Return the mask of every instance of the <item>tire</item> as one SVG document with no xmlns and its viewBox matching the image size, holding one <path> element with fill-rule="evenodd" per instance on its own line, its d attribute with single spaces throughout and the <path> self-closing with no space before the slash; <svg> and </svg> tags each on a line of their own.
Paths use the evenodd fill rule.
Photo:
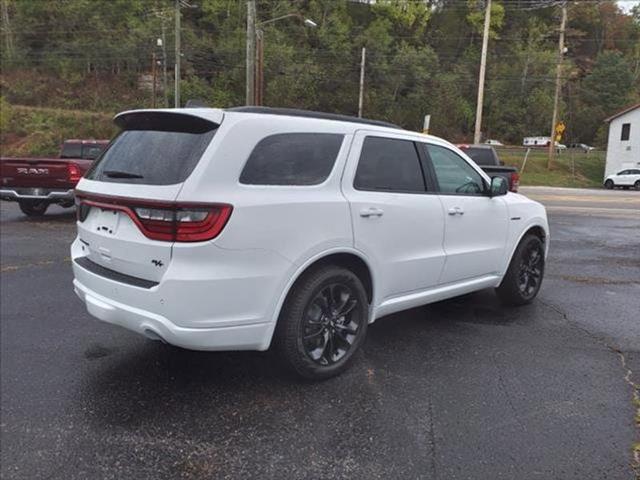
<svg viewBox="0 0 640 480">
<path fill-rule="evenodd" d="M 328 265 L 312 270 L 304 275 L 298 280 L 289 294 L 278 319 L 274 340 L 274 346 L 287 366 L 298 375 L 307 379 L 320 380 L 335 376 L 346 370 L 363 342 L 366 335 L 369 307 L 365 290 L 359 278 L 349 270 L 338 266 Z"/>
<path fill-rule="evenodd" d="M 527 234 L 521 241 L 515 251 L 510 263 L 507 271 L 500 285 L 496 290 L 497 295 L 503 303 L 507 305 L 517 306 L 530 303 L 538 294 L 544 275 L 545 262 L 544 253 L 544 246 L 541 240 L 536 236 L 532 234 Z"/>
<path fill-rule="evenodd" d="M 634 185 L 635 190 L 640 191 L 640 180 L 639 180 L 635 182 Z"/>
<path fill-rule="evenodd" d="M 609 179 L 605 181 L 604 186 L 607 189 L 613 189 L 614 187 L 615 186 L 613 181 Z"/>
<path fill-rule="evenodd" d="M 21 211 L 26 215 L 30 217 L 38 217 L 44 215 L 47 210 L 49 206 L 49 203 L 45 201 L 30 200 L 23 200 L 18 202 Z"/>
</svg>

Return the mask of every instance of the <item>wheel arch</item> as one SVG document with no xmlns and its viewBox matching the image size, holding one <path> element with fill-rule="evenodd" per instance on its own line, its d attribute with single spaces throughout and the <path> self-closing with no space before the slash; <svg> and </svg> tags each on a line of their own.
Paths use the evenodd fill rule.
<svg viewBox="0 0 640 480">
<path fill-rule="evenodd" d="M 549 246 L 548 242 L 549 238 L 549 232 L 547 231 L 547 227 L 539 223 L 534 223 L 525 228 L 520 234 L 517 241 L 513 243 L 508 259 L 506 266 L 504 270 L 505 274 L 510 265 L 517 248 L 520 243 L 525 236 L 532 234 L 539 238 L 544 246 L 545 258 L 549 250 Z"/>
<path fill-rule="evenodd" d="M 300 265 L 290 277 L 280 296 L 273 314 L 271 331 L 267 337 L 269 343 L 263 347 L 268 348 L 273 336 L 277 322 L 285 302 L 291 291 L 305 274 L 314 269 L 326 265 L 335 265 L 342 266 L 352 271 L 362 282 L 366 292 L 370 307 L 371 313 L 374 299 L 375 285 L 373 274 L 373 270 L 370 263 L 362 253 L 354 249 L 332 249 L 315 255 Z"/>
</svg>

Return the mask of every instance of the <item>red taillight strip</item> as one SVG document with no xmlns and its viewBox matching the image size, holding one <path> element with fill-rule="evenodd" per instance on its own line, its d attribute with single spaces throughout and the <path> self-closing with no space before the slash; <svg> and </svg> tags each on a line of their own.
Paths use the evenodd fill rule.
<svg viewBox="0 0 640 480">
<path fill-rule="evenodd" d="M 121 211 L 131 218 L 131 219 L 145 236 L 150 239 L 174 242 L 196 242 L 210 240 L 218 236 L 226 225 L 232 212 L 232 206 L 227 204 L 207 204 L 188 202 L 170 202 L 133 198 L 91 194 L 77 189 L 75 194 L 78 207 L 82 204 L 104 209 Z M 141 219 L 135 212 L 135 207 L 145 207 L 171 210 L 174 212 L 173 221 L 165 221 Z M 196 222 L 178 222 L 175 217 L 175 211 L 189 209 L 204 209 L 209 212 L 203 221 Z"/>
</svg>

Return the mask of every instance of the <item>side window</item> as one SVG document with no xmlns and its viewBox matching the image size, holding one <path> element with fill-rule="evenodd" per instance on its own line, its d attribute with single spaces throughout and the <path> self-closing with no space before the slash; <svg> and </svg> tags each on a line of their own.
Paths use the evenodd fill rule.
<svg viewBox="0 0 640 480">
<path fill-rule="evenodd" d="M 364 141 L 354 181 L 354 187 L 359 190 L 388 191 L 397 192 L 422 193 L 426 190 L 418 153 L 413 142 L 409 140 L 403 140 L 379 137 L 366 137 Z"/>
<path fill-rule="evenodd" d="M 622 125 L 621 140 L 622 141 L 628 141 L 630 138 L 630 131 L 631 125 L 630 123 L 626 123 Z"/>
<path fill-rule="evenodd" d="M 258 185 L 316 185 L 325 181 L 332 169 L 343 141 L 344 136 L 340 134 L 314 133 L 287 133 L 268 136 L 259 142 L 250 155 L 240 177 L 240 183 Z"/>
<path fill-rule="evenodd" d="M 444 147 L 433 145 L 426 145 L 426 149 L 431 160 L 439 187 L 439 192 L 466 195 L 477 195 L 484 193 L 484 183 L 481 175 L 472 168 L 464 159 L 454 152 Z"/>
</svg>

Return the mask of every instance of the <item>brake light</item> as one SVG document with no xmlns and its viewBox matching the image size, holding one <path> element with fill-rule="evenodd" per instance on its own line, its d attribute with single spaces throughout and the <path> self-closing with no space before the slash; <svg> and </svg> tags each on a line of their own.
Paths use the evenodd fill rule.
<svg viewBox="0 0 640 480">
<path fill-rule="evenodd" d="M 118 210 L 128 215 L 146 237 L 154 240 L 176 242 L 195 242 L 211 240 L 219 235 L 225 226 L 232 212 L 232 206 L 224 204 L 196 204 L 176 202 L 167 203 L 117 197 L 87 195 L 81 192 L 76 192 L 80 211 L 85 205 L 110 210 Z"/>
<path fill-rule="evenodd" d="M 79 167 L 75 164 L 69 163 L 67 165 L 68 181 L 72 183 L 78 183 L 82 176 L 82 173 Z"/>
<path fill-rule="evenodd" d="M 518 172 L 512 172 L 511 174 L 510 191 L 517 193 L 518 191 L 519 186 L 520 176 Z"/>
</svg>

